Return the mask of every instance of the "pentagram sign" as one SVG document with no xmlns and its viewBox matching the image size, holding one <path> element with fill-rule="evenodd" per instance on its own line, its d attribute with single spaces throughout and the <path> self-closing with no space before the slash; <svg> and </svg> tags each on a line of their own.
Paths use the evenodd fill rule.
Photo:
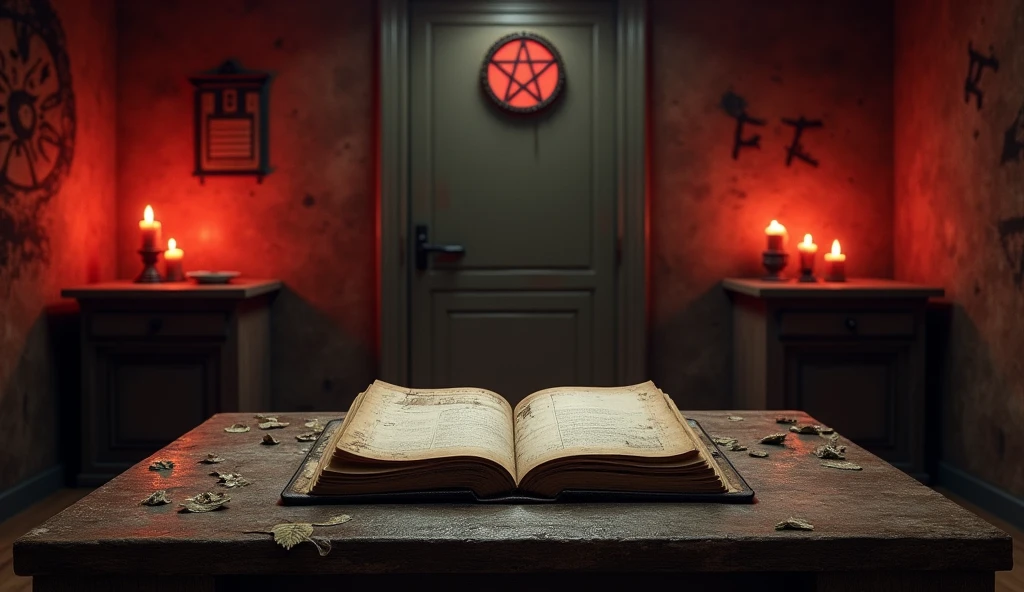
<svg viewBox="0 0 1024 592">
<path fill-rule="evenodd" d="M 564 85 L 564 69 L 560 55 L 550 42 L 535 34 L 523 32 L 502 37 L 491 48 L 485 58 L 482 79 L 485 91 L 500 107 L 517 113 L 531 113 L 544 108 L 556 99 Z"/>
</svg>

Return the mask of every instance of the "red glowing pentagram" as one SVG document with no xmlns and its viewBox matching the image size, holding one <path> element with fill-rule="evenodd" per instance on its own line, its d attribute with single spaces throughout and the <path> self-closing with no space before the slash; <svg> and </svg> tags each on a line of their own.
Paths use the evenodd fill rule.
<svg viewBox="0 0 1024 592">
<path fill-rule="evenodd" d="M 557 98 L 564 84 L 565 73 L 561 58 L 556 49 L 545 39 L 535 34 L 523 32 L 502 37 L 494 44 L 486 56 L 482 73 L 482 81 L 485 91 L 500 107 L 514 112 L 525 113 L 535 112 L 549 105 Z"/>
</svg>

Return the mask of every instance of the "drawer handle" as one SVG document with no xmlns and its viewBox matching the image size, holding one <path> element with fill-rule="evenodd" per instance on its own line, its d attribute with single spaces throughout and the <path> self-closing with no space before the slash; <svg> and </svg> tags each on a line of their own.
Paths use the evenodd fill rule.
<svg viewBox="0 0 1024 592">
<path fill-rule="evenodd" d="M 162 328 L 163 323 L 163 319 L 159 318 L 153 318 L 149 320 L 148 327 L 150 334 L 155 334 L 159 332 Z"/>
<path fill-rule="evenodd" d="M 856 331 L 858 324 L 857 319 L 853 317 L 847 317 L 844 322 L 847 329 L 851 331 Z"/>
</svg>

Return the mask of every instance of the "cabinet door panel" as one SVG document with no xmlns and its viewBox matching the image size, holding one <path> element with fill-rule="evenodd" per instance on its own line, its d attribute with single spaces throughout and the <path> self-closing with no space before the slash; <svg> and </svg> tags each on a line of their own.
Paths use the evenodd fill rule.
<svg viewBox="0 0 1024 592">
<path fill-rule="evenodd" d="M 96 459 L 101 462 L 128 463 L 136 462 L 190 430 L 218 411 L 218 389 L 220 374 L 219 352 L 216 348 L 204 349 L 193 346 L 185 348 L 134 348 L 130 350 L 100 348 L 97 353 L 95 424 L 97 428 L 95 435 Z"/>
<path fill-rule="evenodd" d="M 865 352 L 862 348 L 820 347 L 787 347 L 786 352 L 786 406 L 802 410 L 835 429 L 842 435 L 890 462 L 909 461 L 909 443 L 906 436 L 907 409 L 905 380 L 907 359 L 905 350 L 898 348 L 888 349 L 877 347 Z"/>
</svg>

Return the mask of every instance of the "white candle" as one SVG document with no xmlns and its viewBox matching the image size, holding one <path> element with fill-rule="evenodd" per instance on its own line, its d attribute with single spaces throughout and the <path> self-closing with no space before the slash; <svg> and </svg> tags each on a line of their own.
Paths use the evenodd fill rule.
<svg viewBox="0 0 1024 592">
<path fill-rule="evenodd" d="M 182 249 L 178 248 L 174 238 L 168 239 L 168 248 L 164 253 L 164 257 L 166 269 L 165 277 L 167 281 L 179 281 L 184 278 L 183 271 L 183 257 L 184 253 Z"/>
<path fill-rule="evenodd" d="M 139 221 L 139 226 L 141 237 L 141 250 L 148 251 L 154 251 L 158 249 L 158 245 L 160 241 L 161 227 L 161 223 L 154 220 L 154 213 L 151 206 L 147 205 L 144 211 L 144 219 Z"/>
</svg>

